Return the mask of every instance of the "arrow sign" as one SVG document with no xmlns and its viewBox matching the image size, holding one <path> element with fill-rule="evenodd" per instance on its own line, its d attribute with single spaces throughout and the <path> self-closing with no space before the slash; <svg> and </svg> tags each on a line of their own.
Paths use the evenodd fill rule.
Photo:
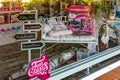
<svg viewBox="0 0 120 80">
<path fill-rule="evenodd" d="M 37 38 L 37 34 L 35 33 L 24 33 L 22 34 L 15 34 L 14 37 L 15 40 L 30 40 L 28 39 L 32 40 L 35 40 Z"/>
<path fill-rule="evenodd" d="M 27 23 L 23 25 L 23 31 L 40 31 L 42 28 L 42 24 L 38 23 Z"/>
<path fill-rule="evenodd" d="M 35 41 L 31 42 L 22 42 L 21 45 L 21 50 L 31 50 L 32 49 L 33 50 L 38 49 L 42 49 L 45 45 L 45 43 L 38 41 Z"/>
<path fill-rule="evenodd" d="M 37 17 L 36 13 L 21 13 L 17 15 L 17 19 L 21 21 L 32 21 L 37 19 Z"/>
</svg>

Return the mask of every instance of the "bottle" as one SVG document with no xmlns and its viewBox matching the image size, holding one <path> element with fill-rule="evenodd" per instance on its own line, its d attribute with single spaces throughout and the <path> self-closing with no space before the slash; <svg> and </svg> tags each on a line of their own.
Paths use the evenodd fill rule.
<svg viewBox="0 0 120 80">
<path fill-rule="evenodd" d="M 116 19 L 120 19 L 120 1 L 118 0 L 117 0 L 116 5 Z"/>
<path fill-rule="evenodd" d="M 116 17 L 116 0 L 113 0 L 112 3 L 111 8 L 111 12 L 109 18 L 110 19 L 115 19 Z"/>
</svg>

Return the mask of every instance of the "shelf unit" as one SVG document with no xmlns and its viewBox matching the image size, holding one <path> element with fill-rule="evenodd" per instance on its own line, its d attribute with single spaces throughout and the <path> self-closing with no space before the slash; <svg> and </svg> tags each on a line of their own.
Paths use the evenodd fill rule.
<svg viewBox="0 0 120 80">
<path fill-rule="evenodd" d="M 5 1 L 5 0 L 4 1 L 2 0 L 2 2 L 0 2 L 1 5 L 0 10 L 1 22 L 0 23 L 3 24 L 10 23 L 17 22 L 17 20 L 15 16 L 17 14 L 21 12 L 22 10 L 21 9 L 21 5 L 20 7 L 21 3 L 21 0 L 11 0 L 13 1 L 9 0 Z M 3 19 L 3 20 L 2 21 L 2 19 Z"/>
<path fill-rule="evenodd" d="M 43 29 L 41 32 L 42 35 L 40 36 L 42 37 L 41 40 L 43 42 L 46 44 L 47 43 L 54 43 L 52 44 L 58 43 L 62 43 L 60 44 L 64 43 L 68 43 L 79 44 L 86 47 L 88 46 L 84 45 L 84 42 L 86 44 L 93 43 L 97 44 L 98 46 L 99 42 L 98 38 L 99 32 L 100 27 L 96 25 L 100 25 L 100 23 L 96 22 L 98 21 L 93 20 L 94 26 L 94 33 L 93 31 L 94 34 L 90 36 L 84 36 L 86 35 L 80 36 L 71 35 L 65 36 L 55 37 L 51 37 L 47 36 L 46 32 L 45 34 Z M 57 78 L 59 77 L 56 78 L 57 74 L 58 75 L 57 73 L 54 77 L 55 77 L 54 80 L 55 79 L 59 80 L 64 78 L 72 74 L 69 74 L 70 69 L 69 67 L 69 69 L 68 68 L 64 68 L 68 70 L 66 72 L 68 71 L 68 73 L 67 73 L 68 75 L 64 76 L 63 78 Z M 59 68 L 50 72 L 50 73 L 52 76 L 49 80 L 52 80 L 54 78 L 53 77 L 52 73 L 53 74 L 52 72 L 57 71 L 62 68 L 63 68 L 62 66 L 61 68 Z M 56 20 L 61 18 L 62 23 L 63 22 L 67 22 L 62 19 L 64 16 L 59 16 L 61 17 L 54 17 Z M 88 72 L 85 72 L 89 74 L 90 72 L 89 71 L 89 67 L 86 67 L 87 71 Z M 86 55 L 87 57 L 90 56 L 89 51 L 88 52 Z M 97 48 L 97 53 L 99 53 L 99 45 Z M 72 73 L 73 74 L 77 72 L 78 71 L 80 70 L 76 70 L 76 72 Z M 44 19 L 46 20 L 42 20 L 45 21 L 50 19 Z M 62 76 L 65 75 L 65 74 L 62 74 Z M 65 71 L 61 72 L 61 73 L 65 73 L 63 72 Z M 72 63 L 74 64 L 77 62 Z M 63 66 L 65 67 L 67 66 Z M 75 66 L 74 68 L 76 68 Z M 67 19 L 67 16 L 66 17 Z"/>
</svg>

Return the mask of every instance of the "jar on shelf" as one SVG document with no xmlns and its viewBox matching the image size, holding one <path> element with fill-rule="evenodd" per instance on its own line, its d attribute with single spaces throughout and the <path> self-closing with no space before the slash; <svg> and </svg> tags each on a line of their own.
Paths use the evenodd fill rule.
<svg viewBox="0 0 120 80">
<path fill-rule="evenodd" d="M 116 17 L 116 10 L 111 10 L 109 17 L 110 20 L 114 20 Z"/>
</svg>

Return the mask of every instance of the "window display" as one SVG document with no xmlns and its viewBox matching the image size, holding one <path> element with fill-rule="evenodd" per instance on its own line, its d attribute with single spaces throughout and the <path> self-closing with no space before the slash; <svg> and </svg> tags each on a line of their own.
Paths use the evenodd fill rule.
<svg viewBox="0 0 120 80">
<path fill-rule="evenodd" d="M 74 44 L 74 40 L 77 44 L 77 42 L 81 43 L 79 42 L 96 42 L 97 40 L 97 33 L 95 21 L 96 20 L 92 19 L 92 14 L 90 14 L 90 9 L 86 6 L 69 6 L 69 7 L 65 9 L 68 10 L 68 15 L 67 22 L 62 21 L 62 16 L 58 17 L 53 17 L 48 19 L 47 23 L 43 23 L 44 27 L 42 31 L 42 37 L 43 41 L 50 42 L 48 41 L 53 42 L 57 41 L 64 42 L 73 42 Z M 47 20 L 46 18 L 45 20 Z"/>
<path fill-rule="evenodd" d="M 96 70 L 92 67 L 96 67 L 100 68 L 100 67 L 96 65 L 112 57 L 117 55 L 120 49 L 119 50 L 120 47 L 118 46 L 112 49 L 112 45 L 117 46 L 114 44 L 120 44 L 120 33 L 119 8 L 117 11 L 113 10 L 113 15 L 112 13 L 111 18 L 109 21 L 107 20 L 110 12 L 107 13 L 109 14 L 105 17 L 101 15 L 105 15 L 104 10 L 97 11 L 97 10 L 104 7 L 100 7 L 102 3 L 101 0 L 95 0 L 90 1 L 90 5 L 87 5 L 89 4 L 89 0 L 87 0 L 88 4 L 87 3 L 82 5 L 82 1 L 78 1 L 80 2 L 79 4 L 75 5 L 71 5 L 68 2 L 72 0 L 67 1 L 61 0 L 60 5 L 56 5 L 59 6 L 65 5 L 66 7 L 64 12 L 59 13 L 58 12 L 56 16 L 51 16 L 47 17 L 45 16 L 39 19 L 36 18 L 40 16 L 40 15 L 34 5 L 35 5 L 37 4 L 31 5 L 31 3 L 35 3 L 40 1 L 29 1 L 29 3 L 22 3 L 23 7 L 27 7 L 26 8 L 23 12 L 19 14 L 20 10 L 21 12 L 21 7 L 19 7 L 20 3 L 21 0 L 6 0 L 9 2 L 3 2 L 1 7 L 0 8 L 0 41 L 0 45 L 4 47 L 2 48 L 1 46 L 1 55 L 5 61 L 1 59 L 1 63 L 8 64 L 8 66 L 4 68 L 2 65 L 1 72 L 3 71 L 5 73 L 1 75 L 3 76 L 6 75 L 4 78 L 8 77 L 7 76 L 11 76 L 11 79 L 15 79 L 17 80 L 18 77 L 26 76 L 24 72 L 28 69 L 28 75 L 31 80 L 32 80 L 33 77 L 38 78 L 42 78 L 42 77 L 38 75 L 45 75 L 41 73 L 43 72 L 47 73 L 46 72 L 46 70 L 44 71 L 43 66 L 48 71 L 48 67 L 41 62 L 38 57 L 42 55 L 42 53 L 44 53 L 48 56 L 44 60 L 42 59 L 44 62 L 48 57 L 49 66 L 50 70 L 49 71 L 51 80 L 55 80 L 60 79 L 67 80 L 66 76 L 67 77 L 71 75 L 75 76 L 73 75 L 80 71 L 84 74 L 84 72 L 90 75 L 91 69 L 92 71 Z M 40 5 L 44 4 L 44 1 L 38 5 L 40 12 L 42 8 L 43 7 L 39 7 Z M 27 10 L 28 6 L 32 7 L 28 9 L 34 8 L 34 10 Z M 50 10 L 50 6 L 48 6 L 48 13 Z M 97 14 L 93 13 L 92 10 L 96 11 Z M 68 4 L 69 4 L 69 6 L 64 4 L 64 2 Z M 101 6 L 107 6 L 105 3 Z M 19 73 L 18 75 L 17 76 L 14 74 Z M 97 2 L 101 3 L 101 4 L 97 4 Z M 92 9 L 93 6 L 96 9 Z M 20 69 L 16 69 L 17 66 Z M 45 3 L 46 4 L 50 4 L 51 2 L 49 3 Z M 16 19 L 16 14 L 17 16 L 18 19 Z M 7 71 L 4 69 L 8 68 Z M 74 0 L 71 2 L 75 1 L 79 0 Z M 16 22 L 19 20 L 18 24 Z M 106 51 L 102 52 L 100 52 L 104 50 Z M 30 65 L 30 68 L 27 67 Z M 9 65 L 9 61 L 10 59 L 10 63 Z M 103 1 L 106 2 L 107 4 L 107 1 Z M 82 76 L 81 74 L 78 75 Z M 104 20 L 101 19 L 104 18 Z M 23 41 L 25 42 L 20 42 Z M 21 46 L 21 51 L 20 49 Z M 12 69 L 15 68 L 14 70 Z M 24 79 L 19 79 L 22 80 Z"/>
</svg>

